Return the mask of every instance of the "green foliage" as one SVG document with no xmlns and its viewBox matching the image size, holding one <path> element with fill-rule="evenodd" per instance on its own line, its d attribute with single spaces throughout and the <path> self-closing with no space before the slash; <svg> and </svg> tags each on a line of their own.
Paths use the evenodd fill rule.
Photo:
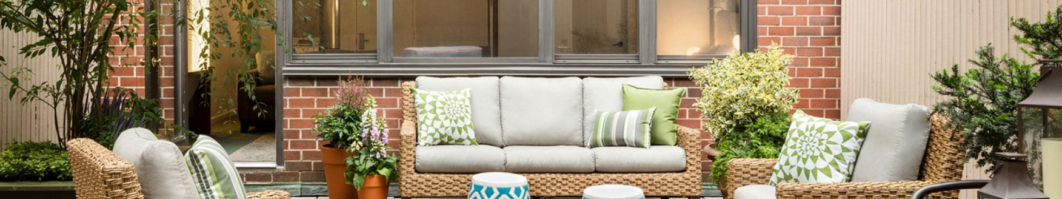
<svg viewBox="0 0 1062 199">
<path fill-rule="evenodd" d="M 998 166 L 996 152 L 1019 151 L 1016 145 L 1017 120 L 1016 109 L 1019 102 L 1031 94 L 1039 78 L 1039 74 L 1033 71 L 1033 66 L 1009 57 L 1005 54 L 1001 57 L 995 57 L 994 49 L 990 44 L 981 48 L 976 52 L 978 59 L 968 61 L 978 67 L 961 74 L 956 64 L 949 70 L 938 71 L 931 77 L 941 85 L 932 87 L 936 92 L 950 98 L 935 105 L 934 111 L 943 114 L 951 119 L 945 127 L 963 129 L 966 137 L 961 147 L 966 150 L 965 161 L 976 160 L 978 166 L 982 166 L 988 171 L 994 171 Z"/>
<path fill-rule="evenodd" d="M 163 121 L 155 100 L 148 100 L 139 97 L 134 90 L 116 88 L 114 89 L 108 89 L 101 93 L 95 93 L 91 99 L 87 102 L 90 111 L 86 118 L 76 124 L 83 136 L 94 140 L 103 146 L 109 149 L 113 148 L 114 143 L 120 132 L 133 127 L 146 127 L 147 124 L 161 123 Z"/>
<path fill-rule="evenodd" d="M 373 98 L 364 87 L 364 80 L 360 78 L 349 77 L 339 81 L 340 88 L 336 92 L 337 104 L 329 109 L 314 116 L 315 122 L 315 127 L 310 131 L 318 134 L 318 139 L 327 141 L 335 147 L 352 151 L 359 149 L 362 143 L 360 137 L 364 128 L 372 126 L 364 124 L 364 121 L 371 121 L 375 120 L 375 102 Z"/>
<path fill-rule="evenodd" d="M 30 80 L 34 69 L 45 69 L 56 66 L 48 65 L 18 66 L 0 71 L 0 75 L 8 84 L 8 99 L 15 99 L 16 95 L 22 103 L 38 101 L 52 108 L 54 125 L 59 146 L 64 146 L 67 139 L 83 137 L 82 133 L 75 124 L 84 120 L 87 114 L 91 111 L 84 102 L 89 99 L 91 94 L 104 90 L 113 67 L 109 62 L 116 46 L 123 45 L 127 49 L 136 45 L 139 41 L 141 18 L 152 18 L 154 13 L 137 12 L 129 13 L 125 23 L 117 23 L 123 20 L 113 20 L 111 16 L 119 16 L 139 5 L 139 1 L 113 0 L 54 1 L 49 0 L 0 0 L 0 29 L 8 30 L 16 33 L 26 33 L 38 37 L 39 41 L 28 44 L 19 48 L 18 53 L 24 57 L 52 56 L 62 61 L 58 67 L 63 72 L 56 82 Z"/>
<path fill-rule="evenodd" d="M 0 181 L 64 181 L 73 179 L 67 151 L 63 150 L 59 145 L 51 142 L 19 142 L 14 140 L 8 143 L 8 148 L 4 151 L 0 153 Z"/>
<path fill-rule="evenodd" d="M 348 169 L 343 173 L 346 179 L 346 183 L 354 186 L 359 191 L 364 184 L 366 176 L 373 175 L 381 175 L 385 177 L 386 181 L 390 182 L 392 179 L 396 179 L 398 173 L 397 168 L 398 157 L 393 154 L 386 155 L 382 157 L 376 156 L 376 154 L 367 150 L 359 150 L 358 155 L 346 158 L 346 162 Z"/>
<path fill-rule="evenodd" d="M 689 75 L 697 84 L 701 85 L 703 92 L 702 97 L 693 105 L 703 112 L 703 116 L 709 121 L 705 123 L 708 132 L 712 132 L 717 140 L 733 132 L 738 132 L 744 126 L 753 122 L 761 117 L 782 112 L 787 113 L 798 99 L 798 90 L 786 87 L 789 83 L 788 69 L 792 56 L 784 54 L 778 45 L 774 44 L 768 48 L 768 52 L 764 53 L 759 51 L 743 54 L 735 52 L 729 54 L 724 60 L 714 60 L 710 65 L 692 70 Z"/>
<path fill-rule="evenodd" d="M 742 128 L 741 133 L 733 133 L 720 141 L 716 148 L 720 153 L 712 164 L 712 171 L 710 175 L 710 179 L 718 181 L 726 179 L 727 165 L 731 159 L 738 158 L 777 158 L 785 141 L 785 137 L 789 127 L 791 116 L 783 112 L 776 112 L 776 113 L 758 118 L 752 123 L 747 125 Z"/>
<path fill-rule="evenodd" d="M 1011 26 L 1023 33 L 1014 35 L 1014 40 L 1020 44 L 1025 44 L 1020 49 L 1029 57 L 1035 59 L 1062 59 L 1062 29 L 1062 6 L 1059 6 L 1052 15 L 1049 11 L 1043 23 L 1029 23 L 1027 19 L 1022 18 L 1016 19 L 1011 18 Z"/>
</svg>

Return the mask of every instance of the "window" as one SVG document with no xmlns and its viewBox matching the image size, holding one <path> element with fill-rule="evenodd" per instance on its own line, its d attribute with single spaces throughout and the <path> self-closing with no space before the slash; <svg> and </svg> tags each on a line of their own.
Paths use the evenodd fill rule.
<svg viewBox="0 0 1062 199">
<path fill-rule="evenodd" d="M 748 50 L 746 46 L 755 46 L 755 37 L 741 37 L 755 34 L 755 1 L 743 0 L 393 0 L 383 1 L 361 0 L 295 0 L 291 2 L 280 1 L 279 6 L 292 8 L 291 24 L 282 24 L 282 29 L 290 31 L 296 55 L 282 55 L 287 75 L 325 75 L 354 72 L 365 75 L 460 75 L 477 74 L 492 75 L 525 74 L 548 75 L 625 75 L 629 74 L 684 75 L 690 66 L 701 65 L 730 52 Z"/>
</svg>

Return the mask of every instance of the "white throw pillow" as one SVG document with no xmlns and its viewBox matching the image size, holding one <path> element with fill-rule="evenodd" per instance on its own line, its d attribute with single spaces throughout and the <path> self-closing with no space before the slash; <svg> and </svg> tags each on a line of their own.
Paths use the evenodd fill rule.
<svg viewBox="0 0 1062 199">
<path fill-rule="evenodd" d="M 185 163 L 184 158 L 179 149 L 173 142 L 159 140 L 150 130 L 142 128 L 132 128 L 122 132 L 116 140 L 113 151 L 117 155 L 133 164 L 145 198 L 162 199 L 190 199 L 199 198 L 193 179 Z"/>
<path fill-rule="evenodd" d="M 869 130 L 867 137 L 855 166 L 852 181 L 857 182 L 912 181 L 917 179 L 920 167 L 927 143 L 930 129 L 928 107 L 912 104 L 900 105 L 877 102 L 869 99 L 862 98 L 854 101 L 847 116 L 849 121 L 869 121 L 875 126 Z"/>
</svg>

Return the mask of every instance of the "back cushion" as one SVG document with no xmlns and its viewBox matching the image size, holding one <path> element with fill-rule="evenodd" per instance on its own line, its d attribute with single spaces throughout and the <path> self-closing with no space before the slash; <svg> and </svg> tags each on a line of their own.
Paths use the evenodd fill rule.
<svg viewBox="0 0 1062 199">
<path fill-rule="evenodd" d="M 433 91 L 456 91 L 468 88 L 471 88 L 471 97 L 470 101 L 471 105 L 473 127 L 477 143 L 495 146 L 503 146 L 500 105 L 499 96 L 499 77 L 463 77 L 447 78 L 425 77 L 418 77 L 416 80 L 418 89 Z"/>
<path fill-rule="evenodd" d="M 917 180 L 920 165 L 925 151 L 930 129 L 928 121 L 929 114 L 928 107 L 912 104 L 901 105 L 882 103 L 864 98 L 854 101 L 849 111 L 847 121 L 868 121 L 872 125 L 860 151 L 852 177 L 853 182 L 911 181 Z"/>
<path fill-rule="evenodd" d="M 659 76 L 644 76 L 640 77 L 601 78 L 590 77 L 582 79 L 583 89 L 583 132 L 584 140 L 588 140 L 594 129 L 593 129 L 595 110 L 609 112 L 614 112 L 621 111 L 623 106 L 623 97 L 622 84 L 626 83 L 638 87 L 643 88 L 662 89 L 664 84 L 663 79 Z"/>
<path fill-rule="evenodd" d="M 122 132 L 115 142 L 113 152 L 123 159 L 133 163 L 143 195 L 147 198 L 176 199 L 199 198 L 194 182 L 182 155 L 178 147 L 172 142 L 159 140 L 151 131 L 143 128 L 132 128 Z"/>
<path fill-rule="evenodd" d="M 533 145 L 546 146 L 559 145 L 584 146 L 582 104 L 582 84 L 580 79 L 575 77 L 555 78 L 539 78 L 503 77 L 500 81 L 503 138 L 506 146 L 519 145 Z"/>
<path fill-rule="evenodd" d="M 186 153 L 185 159 L 193 178 L 194 179 L 201 198 L 236 199 L 242 199 L 246 198 L 246 192 L 242 180 L 228 154 L 216 140 L 204 135 L 199 135 L 198 139 Z"/>
</svg>

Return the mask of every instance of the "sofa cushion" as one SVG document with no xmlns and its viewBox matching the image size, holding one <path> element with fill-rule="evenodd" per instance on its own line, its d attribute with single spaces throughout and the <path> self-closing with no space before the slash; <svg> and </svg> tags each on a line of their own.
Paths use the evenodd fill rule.
<svg viewBox="0 0 1062 199">
<path fill-rule="evenodd" d="M 659 89 L 663 88 L 663 79 L 659 76 L 643 76 L 639 77 L 600 78 L 594 77 L 589 77 L 582 79 L 583 88 L 582 92 L 583 96 L 583 124 L 584 140 L 588 140 L 593 131 L 594 117 L 595 110 L 602 111 L 621 111 L 623 106 L 623 99 L 622 84 L 628 84 L 644 88 L 650 88 Z"/>
<path fill-rule="evenodd" d="M 199 135 L 197 140 L 185 154 L 185 159 L 198 190 L 201 198 L 212 198 L 239 199 L 246 198 L 246 191 L 240 175 L 237 171 L 235 166 L 224 149 L 217 141 L 206 135 Z"/>
<path fill-rule="evenodd" d="M 851 181 L 862 182 L 885 181 L 910 181 L 917 180 L 919 169 L 926 147 L 930 129 L 928 121 L 929 114 L 928 107 L 912 104 L 901 105 L 882 103 L 863 98 L 854 101 L 847 117 L 849 121 L 869 121 L 873 126 L 869 131 L 858 158 Z"/>
<path fill-rule="evenodd" d="M 734 193 L 734 199 L 772 199 L 776 198 L 776 189 L 774 186 L 766 185 L 748 185 L 737 188 Z"/>
<path fill-rule="evenodd" d="M 678 111 L 682 98 L 685 94 L 687 88 L 655 89 L 640 88 L 627 84 L 623 84 L 623 110 L 636 110 L 655 107 L 657 111 L 654 113 L 650 135 L 652 144 L 673 146 L 677 145 L 677 128 L 676 123 L 678 115 Z"/>
<path fill-rule="evenodd" d="M 438 91 L 454 91 L 471 88 L 472 121 L 474 125 L 475 136 L 479 144 L 483 144 L 497 146 L 503 146 L 500 109 L 499 92 L 499 81 L 498 77 L 461 77 L 447 78 L 425 77 L 418 77 L 416 80 L 418 89 Z"/>
<path fill-rule="evenodd" d="M 502 149 L 495 146 L 484 145 L 472 146 L 446 145 L 436 146 L 416 147 L 415 152 L 416 152 L 415 169 L 418 172 L 435 173 L 473 173 L 497 171 L 503 171 L 505 163 L 505 154 Z"/>
<path fill-rule="evenodd" d="M 504 77 L 500 81 L 501 107 L 503 138 L 506 146 L 523 145 L 552 146 L 556 145 L 581 146 L 585 145 L 582 129 L 583 121 L 582 108 L 582 87 L 581 80 L 575 77 L 557 78 L 538 78 Z"/>
<path fill-rule="evenodd" d="M 593 152 L 589 149 L 583 147 L 571 146 L 509 146 L 504 148 L 506 162 L 505 167 L 506 172 L 550 173 L 585 173 L 594 172 L 594 165 Z"/>
<path fill-rule="evenodd" d="M 412 89 L 416 107 L 418 143 L 419 146 L 446 145 L 452 144 L 463 145 L 477 145 L 474 128 L 474 124 L 471 119 L 470 89 L 466 89 L 455 91 L 434 91 L 419 89 Z"/>
<path fill-rule="evenodd" d="M 621 173 L 644 172 L 677 172 L 684 171 L 686 167 L 685 151 L 681 147 L 673 146 L 652 146 L 648 148 L 616 147 L 599 147 L 591 149 L 594 153 L 596 172 L 616 172 Z"/>
<path fill-rule="evenodd" d="M 146 198 L 170 198 L 174 199 L 189 198 L 199 198 L 193 179 L 178 147 L 172 142 L 159 140 L 151 131 L 143 128 L 132 128 L 122 132 L 116 140 L 113 149 L 114 153 L 133 164 L 143 193 Z"/>
<path fill-rule="evenodd" d="M 650 109 L 639 110 L 608 112 L 598 111 L 596 112 L 594 133 L 587 142 L 586 147 L 619 146 L 626 146 L 633 147 L 648 148 L 650 144 L 650 129 L 655 108 L 648 108 Z"/>
</svg>

